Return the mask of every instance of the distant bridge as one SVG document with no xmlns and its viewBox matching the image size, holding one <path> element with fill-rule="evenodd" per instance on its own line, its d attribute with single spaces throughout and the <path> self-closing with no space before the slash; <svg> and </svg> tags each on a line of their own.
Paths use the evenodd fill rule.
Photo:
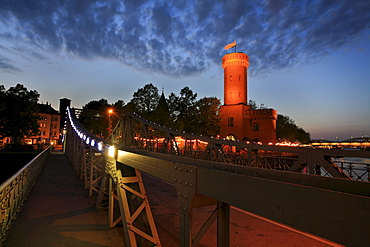
<svg viewBox="0 0 370 247">
<path fill-rule="evenodd" d="M 339 148 L 346 149 L 350 148 L 355 149 L 357 148 L 370 150 L 370 137 L 364 136 L 360 137 L 357 137 L 348 139 L 341 141 L 335 140 L 337 141 L 325 140 L 312 140 L 311 144 L 313 147 L 324 148 Z"/>
<path fill-rule="evenodd" d="M 175 185 L 180 219 L 180 239 L 179 246 L 188 247 L 197 245 L 213 222 L 217 221 L 217 246 L 222 247 L 230 246 L 230 205 L 347 246 L 366 246 L 370 239 L 370 188 L 369 177 L 370 170 L 368 163 L 356 169 L 356 176 L 353 175 L 353 165 L 349 171 L 345 170 L 346 165 L 333 162 L 332 157 L 355 157 L 370 158 L 370 152 L 289 147 L 230 141 L 186 133 L 160 126 L 131 113 L 124 115 L 108 140 L 101 139 L 86 130 L 78 121 L 73 111 L 68 109 L 68 118 L 64 142 L 64 150 L 74 169 L 84 183 L 90 194 L 97 193 L 97 207 L 108 203 L 108 226 L 112 228 L 122 221 L 127 246 L 161 246 L 161 241 L 159 237 L 142 180 L 141 171 Z M 193 221 L 193 209 L 214 204 L 214 210 L 198 231 L 194 232 Z M 115 204 L 119 205 L 119 213 L 115 212 Z"/>
</svg>

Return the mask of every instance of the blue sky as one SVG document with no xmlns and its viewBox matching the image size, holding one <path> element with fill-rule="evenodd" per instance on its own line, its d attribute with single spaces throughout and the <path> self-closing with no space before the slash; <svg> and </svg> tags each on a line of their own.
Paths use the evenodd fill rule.
<svg viewBox="0 0 370 247">
<path fill-rule="evenodd" d="M 2 0 L 0 4 L 0 83 L 8 88 L 19 83 L 40 93 L 40 101 L 50 103 L 57 109 L 60 98 L 66 97 L 72 100 L 72 105 L 78 108 L 90 101 L 105 98 L 112 104 L 121 98 L 127 103 L 137 89 L 151 82 L 160 89 L 164 86 L 166 95 L 172 92 L 178 94 L 183 87 L 188 86 L 201 97 L 214 95 L 223 101 L 223 71 L 221 67 L 221 57 L 228 52 L 222 48 L 232 41 L 237 40 L 237 51 L 247 53 L 250 58 L 248 82 L 248 98 L 272 108 L 294 119 L 297 125 L 310 132 L 313 139 L 346 139 L 352 136 L 370 136 L 370 1 L 351 0 L 289 1 L 282 0 L 248 1 L 148 1 L 144 0 L 126 1 L 77 1 L 73 0 L 57 1 L 44 0 L 22 1 Z"/>
</svg>

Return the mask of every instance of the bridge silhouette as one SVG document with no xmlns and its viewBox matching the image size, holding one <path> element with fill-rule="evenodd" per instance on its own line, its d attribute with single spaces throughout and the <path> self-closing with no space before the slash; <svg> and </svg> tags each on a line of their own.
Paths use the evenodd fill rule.
<svg viewBox="0 0 370 247">
<path fill-rule="evenodd" d="M 214 234 L 217 247 L 230 246 L 230 210 L 244 210 L 248 212 L 315 235 L 346 246 L 366 246 L 370 239 L 370 183 L 351 179 L 350 175 L 333 162 L 331 157 L 359 157 L 370 158 L 370 151 L 322 150 L 238 142 L 196 135 L 166 128 L 146 120 L 133 113 L 125 114 L 108 139 L 104 140 L 87 131 L 78 121 L 73 111 L 69 108 L 63 149 L 65 154 L 90 196 L 96 195 L 95 205 L 98 209 L 107 208 L 108 217 L 107 222 L 108 228 L 115 229 L 109 233 L 120 235 L 119 243 L 109 243 L 113 246 L 119 244 L 129 246 L 169 246 L 160 238 L 149 201 L 149 196 L 143 182 L 143 176 L 154 177 L 174 186 L 179 226 L 179 239 L 178 246 L 197 246 L 208 231 Z M 195 216 L 197 210 L 206 207 L 208 215 L 200 222 Z M 357 172 L 357 179 L 368 180 L 370 170 L 368 165 L 367 169 Z M 58 179 L 60 186 L 65 186 L 71 178 Z M 11 233 L 9 241 L 15 241 L 16 236 Z M 94 217 L 101 217 L 98 210 Z M 101 223 L 94 226 L 101 229 Z M 104 237 L 98 234 L 90 237 Z M 213 225 L 216 225 L 216 230 L 212 230 Z M 116 227 L 119 223 L 123 228 Z"/>
</svg>

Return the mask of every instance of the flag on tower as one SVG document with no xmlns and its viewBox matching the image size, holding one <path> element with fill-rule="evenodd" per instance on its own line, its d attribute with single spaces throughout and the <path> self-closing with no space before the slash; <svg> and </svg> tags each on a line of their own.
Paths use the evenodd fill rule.
<svg viewBox="0 0 370 247">
<path fill-rule="evenodd" d="M 231 48 L 236 47 L 236 41 L 233 42 L 229 44 L 224 47 L 224 50 L 227 50 Z"/>
</svg>

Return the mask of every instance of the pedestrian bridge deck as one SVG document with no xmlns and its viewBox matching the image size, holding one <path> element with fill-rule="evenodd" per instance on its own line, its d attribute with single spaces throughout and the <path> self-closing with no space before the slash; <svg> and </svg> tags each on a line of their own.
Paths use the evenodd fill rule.
<svg viewBox="0 0 370 247">
<path fill-rule="evenodd" d="M 124 246 L 124 235 L 122 227 L 116 227 L 112 229 L 107 229 L 107 210 L 95 208 L 96 196 L 88 197 L 88 191 L 83 189 L 83 185 L 62 152 L 52 152 L 19 216 L 13 224 L 7 239 L 3 245 L 8 246 L 109 246 Z M 340 246 L 319 238 L 313 237 L 307 234 L 274 224 L 254 216 L 232 208 L 231 215 L 230 241 L 232 246 Z M 163 246 L 168 247 L 178 246 L 179 240 L 179 228 L 176 192 L 174 187 L 153 177 L 144 175 L 144 182 L 156 222 L 159 235 Z M 216 239 L 212 239 L 214 234 L 209 236 L 205 235 L 198 246 L 216 246 Z M 197 209 L 196 214 L 200 217 L 210 209 L 204 208 Z M 215 231 L 212 227 L 209 231 Z"/>
</svg>

